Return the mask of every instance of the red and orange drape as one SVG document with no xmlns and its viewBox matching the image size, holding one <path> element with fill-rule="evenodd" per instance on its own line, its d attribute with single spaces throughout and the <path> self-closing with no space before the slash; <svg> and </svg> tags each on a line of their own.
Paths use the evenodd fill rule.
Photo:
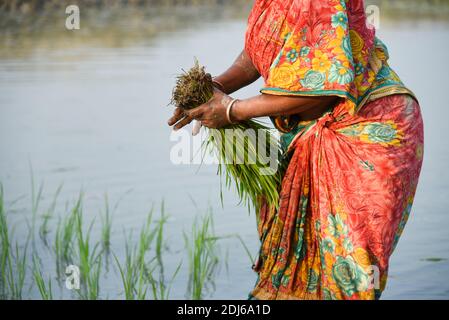
<svg viewBox="0 0 449 320">
<path fill-rule="evenodd" d="M 315 121 L 292 121 L 288 118 L 273 118 L 275 125 L 282 133 L 282 141 L 290 159 L 282 184 L 279 211 L 263 206 L 258 223 L 261 246 L 258 262 L 255 267 L 259 278 L 251 295 L 260 299 L 373 299 L 379 296 L 385 286 L 389 259 L 410 213 L 423 160 L 423 125 L 419 106 L 413 95 L 403 84 L 395 72 L 388 66 L 388 53 L 384 44 L 375 37 L 375 30 L 367 24 L 363 0 L 256 0 L 248 20 L 245 49 L 265 81 L 261 92 L 265 94 L 303 96 L 335 95 L 343 98 L 340 103 Z"/>
</svg>

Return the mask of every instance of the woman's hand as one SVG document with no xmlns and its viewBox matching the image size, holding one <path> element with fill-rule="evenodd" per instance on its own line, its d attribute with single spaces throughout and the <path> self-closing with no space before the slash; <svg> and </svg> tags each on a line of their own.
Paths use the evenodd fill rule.
<svg viewBox="0 0 449 320">
<path fill-rule="evenodd" d="M 252 118 L 270 116 L 289 115 L 298 114 L 302 120 L 313 120 L 319 118 L 326 111 L 340 103 L 341 98 L 334 96 L 321 96 L 313 97 L 291 96 L 281 96 L 266 94 L 262 94 L 248 99 L 239 100 L 232 108 L 231 121 L 245 121 Z M 173 129 L 177 130 L 188 124 L 195 119 L 199 120 L 205 126 L 212 128 L 220 128 L 229 124 L 226 115 L 226 109 L 232 98 L 217 89 L 214 89 L 214 96 L 206 103 L 192 110 L 188 110 L 176 109 L 174 115 L 169 121 L 169 125 L 175 125 Z"/>
<path fill-rule="evenodd" d="M 216 88 L 214 88 L 214 95 L 207 103 L 190 110 L 183 110 L 180 108 L 176 108 L 173 116 L 169 119 L 168 123 L 170 126 L 174 126 L 174 130 L 178 130 L 185 126 L 195 119 L 201 122 L 202 125 L 213 129 L 221 128 L 229 124 L 226 115 L 226 110 L 227 106 L 232 100 L 232 98 Z"/>
</svg>

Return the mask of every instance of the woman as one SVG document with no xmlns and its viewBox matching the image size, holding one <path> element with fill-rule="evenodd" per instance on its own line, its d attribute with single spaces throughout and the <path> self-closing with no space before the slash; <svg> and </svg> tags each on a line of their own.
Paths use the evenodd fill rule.
<svg viewBox="0 0 449 320">
<path fill-rule="evenodd" d="M 168 123 L 178 129 L 197 118 L 205 127 L 216 128 L 255 117 L 270 116 L 281 135 L 281 141 L 288 155 L 289 163 L 282 182 L 279 210 L 262 206 L 258 227 L 261 243 L 259 258 L 254 268 L 259 278 L 250 296 L 257 299 L 378 299 L 386 284 L 389 260 L 410 213 L 423 160 L 423 124 L 419 106 L 412 92 L 408 90 L 389 66 L 387 49 L 381 41 L 375 37 L 375 30 L 367 25 L 363 0 L 256 0 L 249 17 L 244 50 L 229 69 L 215 79 L 216 90 L 212 100 L 203 105 L 186 113 L 178 109 Z M 258 96 L 232 103 L 231 93 L 255 81 L 261 76 L 266 82 Z"/>
</svg>

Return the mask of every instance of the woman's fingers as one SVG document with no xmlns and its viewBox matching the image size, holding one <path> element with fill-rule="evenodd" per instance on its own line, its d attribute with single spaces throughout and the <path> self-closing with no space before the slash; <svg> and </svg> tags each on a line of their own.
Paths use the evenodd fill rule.
<svg viewBox="0 0 449 320">
<path fill-rule="evenodd" d="M 188 124 L 194 119 L 201 120 L 202 117 L 205 111 L 205 108 L 207 108 L 207 105 L 205 104 L 188 111 L 184 111 L 185 117 L 185 118 L 178 122 L 174 127 L 175 130 L 178 130 Z"/>
<path fill-rule="evenodd" d="M 180 108 L 176 109 L 173 116 L 168 120 L 168 125 L 174 125 L 174 130 L 178 130 L 190 123 L 195 119 L 200 121 L 204 117 L 205 113 L 211 109 L 207 103 L 200 106 L 190 110 L 184 110 Z"/>
<path fill-rule="evenodd" d="M 186 117 L 181 120 L 174 126 L 174 130 L 178 130 L 185 126 L 194 120 L 195 119 L 187 115 Z"/>
<path fill-rule="evenodd" d="M 204 127 L 213 128 L 214 128 L 213 124 L 208 120 L 203 120 L 205 121 L 201 121 L 201 123 Z"/>
<path fill-rule="evenodd" d="M 197 120 L 201 120 L 205 112 L 209 107 L 206 103 L 202 105 L 186 112 L 187 116 Z"/>
<path fill-rule="evenodd" d="M 168 120 L 168 125 L 171 126 L 175 124 L 177 122 L 184 117 L 184 112 L 182 108 L 176 108 L 174 112 L 172 117 Z"/>
</svg>

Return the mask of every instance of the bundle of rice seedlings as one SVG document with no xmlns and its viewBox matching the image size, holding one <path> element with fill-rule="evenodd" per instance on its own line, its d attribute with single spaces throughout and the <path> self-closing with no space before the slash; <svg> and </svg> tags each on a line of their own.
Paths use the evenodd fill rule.
<svg viewBox="0 0 449 320">
<path fill-rule="evenodd" d="M 204 143 L 205 149 L 216 153 L 219 161 L 218 174 L 225 179 L 225 186 L 230 187 L 234 182 L 240 201 L 247 205 L 250 210 L 253 206 L 258 213 L 262 198 L 269 204 L 277 208 L 279 203 L 279 189 L 282 177 L 282 171 L 281 150 L 278 139 L 272 133 L 271 129 L 259 122 L 252 120 L 230 125 L 224 128 L 216 129 L 208 129 L 208 136 Z M 177 81 L 172 96 L 172 105 L 188 110 L 199 106 L 207 102 L 212 98 L 214 88 L 210 74 L 206 73 L 204 68 L 195 59 L 195 65 L 190 69 L 177 76 Z M 267 162 L 272 164 L 276 161 L 276 170 L 269 172 Z M 276 159 L 267 159 L 268 155 Z"/>
</svg>

